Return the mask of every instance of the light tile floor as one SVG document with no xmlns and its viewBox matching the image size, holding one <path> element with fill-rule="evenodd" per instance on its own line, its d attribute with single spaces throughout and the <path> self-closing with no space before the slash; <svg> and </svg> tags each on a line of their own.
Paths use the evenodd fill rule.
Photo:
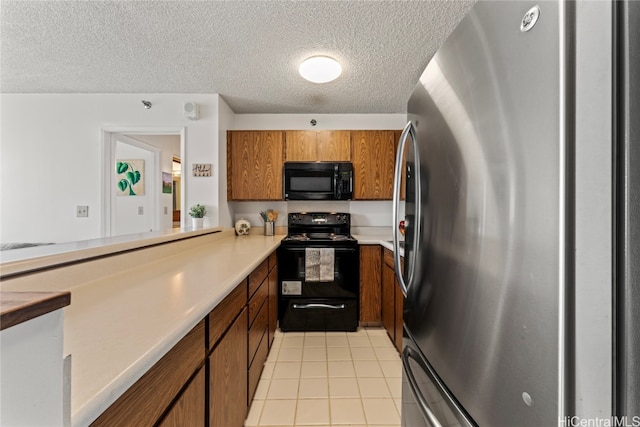
<svg viewBox="0 0 640 427">
<path fill-rule="evenodd" d="M 400 427 L 401 383 L 402 368 L 399 356 L 383 328 L 365 328 L 352 333 L 336 332 L 277 333 L 266 363 L 251 407 L 245 423 L 245 427 L 268 426 L 288 427 L 297 426 L 357 426 Z"/>
</svg>

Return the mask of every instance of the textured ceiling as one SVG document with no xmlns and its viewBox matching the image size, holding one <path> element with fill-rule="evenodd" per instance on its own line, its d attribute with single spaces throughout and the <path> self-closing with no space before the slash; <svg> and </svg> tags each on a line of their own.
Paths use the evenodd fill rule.
<svg viewBox="0 0 640 427">
<path fill-rule="evenodd" d="M 30 1 L 0 0 L 0 92 L 8 93 L 220 93 L 235 113 L 404 113 L 409 96 L 427 62 L 471 6 L 475 0 L 423 1 L 240 1 Z M 305 82 L 296 72 L 302 59 L 315 54 L 331 55 L 343 64 L 343 74 L 336 81 L 322 85 Z"/>
</svg>

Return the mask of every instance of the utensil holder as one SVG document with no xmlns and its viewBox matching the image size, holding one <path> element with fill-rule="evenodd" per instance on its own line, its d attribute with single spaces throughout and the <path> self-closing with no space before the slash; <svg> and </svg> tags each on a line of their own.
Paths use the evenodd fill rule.
<svg viewBox="0 0 640 427">
<path fill-rule="evenodd" d="M 264 235 L 267 236 L 273 236 L 274 234 L 274 222 L 265 222 L 264 225 Z"/>
</svg>

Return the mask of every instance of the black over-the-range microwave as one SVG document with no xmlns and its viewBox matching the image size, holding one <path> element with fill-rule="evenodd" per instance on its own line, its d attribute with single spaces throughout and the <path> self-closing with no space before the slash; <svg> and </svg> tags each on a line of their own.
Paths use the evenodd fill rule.
<svg viewBox="0 0 640 427">
<path fill-rule="evenodd" d="M 284 200 L 351 200 L 353 193 L 353 166 L 351 162 L 285 162 L 284 167 Z"/>
</svg>

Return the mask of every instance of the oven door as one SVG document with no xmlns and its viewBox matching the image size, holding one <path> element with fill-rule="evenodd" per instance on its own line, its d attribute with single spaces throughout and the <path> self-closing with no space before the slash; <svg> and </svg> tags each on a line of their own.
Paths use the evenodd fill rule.
<svg viewBox="0 0 640 427">
<path fill-rule="evenodd" d="M 278 250 L 279 284 L 280 296 L 299 298 L 357 298 L 359 294 L 359 245 L 343 246 L 306 243 L 291 246 L 281 245 Z M 309 272 L 306 260 L 307 248 L 316 249 L 333 249 L 333 281 L 322 281 L 307 277 Z"/>
<path fill-rule="evenodd" d="M 283 244 L 278 249 L 279 301 L 279 318 L 281 330 L 286 331 L 352 331 L 357 329 L 359 316 L 359 245 L 316 244 L 307 242 L 303 244 L 287 245 Z M 333 280 L 329 281 L 309 280 L 306 260 L 307 248 L 318 249 L 333 249 Z"/>
</svg>

